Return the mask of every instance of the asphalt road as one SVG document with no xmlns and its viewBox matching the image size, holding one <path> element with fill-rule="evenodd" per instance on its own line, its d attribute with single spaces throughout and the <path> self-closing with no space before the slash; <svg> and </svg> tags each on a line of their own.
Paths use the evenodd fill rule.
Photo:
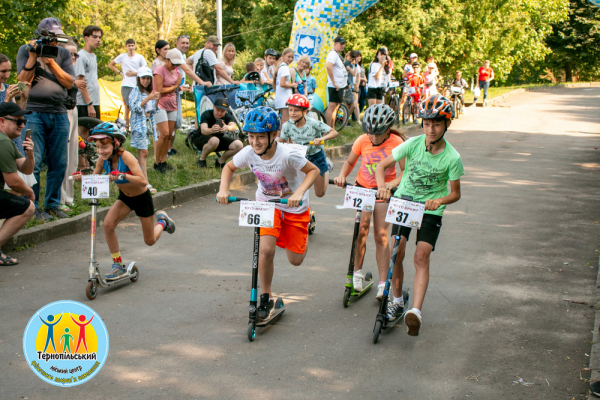
<svg viewBox="0 0 600 400">
<path fill-rule="evenodd" d="M 423 324 L 420 337 L 409 337 L 402 323 L 383 333 L 377 345 L 370 341 L 378 305 L 374 290 L 344 310 L 342 300 L 353 222 L 352 211 L 335 209 L 342 201 L 342 191 L 332 186 L 324 198 L 311 197 L 311 206 L 317 211 L 318 225 L 303 266 L 291 267 L 281 250 L 276 254 L 274 292 L 286 300 L 286 312 L 277 324 L 259 332 L 253 344 L 246 339 L 252 239 L 252 228 L 237 227 L 237 205 L 219 206 L 211 196 L 168 211 L 177 223 L 176 234 L 164 236 L 152 249 L 144 245 L 137 220 L 125 221 L 118 230 L 124 261 L 138 260 L 141 272 L 139 282 L 102 290 L 91 303 L 85 296 L 90 235 L 84 234 L 58 239 L 15 254 L 22 262 L 17 267 L 0 267 L 0 399 L 118 398 L 311 399 L 333 398 L 368 399 L 582 399 L 587 391 L 586 379 L 593 327 L 593 307 L 563 301 L 568 299 L 593 303 L 600 235 L 600 89 L 556 89 L 519 95 L 499 107 L 468 109 L 466 117 L 456 120 L 446 137 L 463 157 L 466 174 L 461 181 L 463 198 L 445 211 L 441 235 L 432 260 L 430 285 L 423 309 Z M 37 378 L 22 357 L 23 330 L 34 312 L 48 303 L 63 299 L 80 301 L 92 307 L 104 320 L 110 336 L 110 352 L 104 368 L 89 382 L 70 388 L 57 388 Z M 109 269 L 110 256 L 100 230 L 99 251 L 103 272 Z M 369 238 L 365 269 L 375 272 L 374 242 Z M 414 271 L 410 255 L 405 264 L 408 287 L 412 286 Z M 251 197 L 253 187 L 236 193 Z M 344 159 L 335 159 L 336 173 Z M 406 253 L 415 251 L 412 240 Z"/>
</svg>

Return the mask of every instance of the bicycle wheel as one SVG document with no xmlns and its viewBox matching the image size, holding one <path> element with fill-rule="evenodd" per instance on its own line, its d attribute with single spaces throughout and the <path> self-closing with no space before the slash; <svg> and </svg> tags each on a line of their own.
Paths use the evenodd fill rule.
<svg viewBox="0 0 600 400">
<path fill-rule="evenodd" d="M 400 103 L 398 98 L 399 97 L 395 95 L 390 98 L 390 102 L 389 106 L 395 113 L 394 125 L 399 125 Z"/>
<path fill-rule="evenodd" d="M 414 102 L 413 102 L 411 106 L 411 111 L 413 122 L 413 123 L 417 123 L 418 111 L 418 103 Z"/>
<path fill-rule="evenodd" d="M 314 119 L 318 120 L 324 123 L 327 123 L 325 116 L 322 112 L 313 107 L 308 111 L 307 116 Z"/>
<path fill-rule="evenodd" d="M 412 104 L 412 98 L 408 95 L 403 106 L 402 115 L 402 122 L 405 126 L 409 123 L 411 114 Z"/>
<path fill-rule="evenodd" d="M 335 118 L 335 130 L 339 132 L 345 127 L 349 119 L 349 111 L 348 107 L 344 104 L 340 104 L 336 113 Z"/>
<path fill-rule="evenodd" d="M 455 100 L 455 118 L 457 119 L 459 118 L 462 111 L 462 104 L 459 98 L 457 97 Z"/>
</svg>

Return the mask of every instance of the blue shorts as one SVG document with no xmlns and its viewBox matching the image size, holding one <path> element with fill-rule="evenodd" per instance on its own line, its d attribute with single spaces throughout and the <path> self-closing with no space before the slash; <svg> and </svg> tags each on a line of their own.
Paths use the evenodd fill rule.
<svg viewBox="0 0 600 400">
<path fill-rule="evenodd" d="M 319 152 L 312 155 L 307 155 L 306 158 L 316 166 L 319 168 L 321 177 L 325 175 L 324 174 L 329 172 L 329 167 L 323 150 L 319 151 Z"/>
</svg>

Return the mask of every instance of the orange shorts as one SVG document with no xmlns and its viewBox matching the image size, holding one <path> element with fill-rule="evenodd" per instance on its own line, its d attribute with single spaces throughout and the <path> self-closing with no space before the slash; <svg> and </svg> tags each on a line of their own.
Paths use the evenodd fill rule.
<svg viewBox="0 0 600 400">
<path fill-rule="evenodd" d="M 260 228 L 260 236 L 273 236 L 277 239 L 276 244 L 278 247 L 288 249 L 294 253 L 303 254 L 306 249 L 308 234 L 308 225 L 310 222 L 310 209 L 300 214 L 295 214 L 275 209 L 275 219 L 273 228 Z"/>
</svg>

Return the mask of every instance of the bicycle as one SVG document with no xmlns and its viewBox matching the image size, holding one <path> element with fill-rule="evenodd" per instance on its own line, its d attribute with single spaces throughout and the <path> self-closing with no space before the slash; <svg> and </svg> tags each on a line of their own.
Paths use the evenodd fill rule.
<svg viewBox="0 0 600 400">
<path fill-rule="evenodd" d="M 337 109 L 333 112 L 334 118 L 334 129 L 339 132 L 346 126 L 348 122 L 350 117 L 350 113 L 348 107 L 344 103 L 340 103 Z M 307 115 L 312 118 L 320 121 L 327 124 L 327 121 L 325 115 L 325 109 L 320 109 L 314 106 L 308 111 Z"/>
<path fill-rule="evenodd" d="M 235 139 L 241 140 L 242 142 L 246 140 L 245 136 L 242 129 L 244 123 L 240 121 L 234 109 L 229 104 L 227 112 L 233 117 L 237 127 L 237 131 L 233 132 L 229 132 L 224 135 L 226 136 Z M 205 89 L 206 97 L 209 95 L 215 94 L 215 98 L 217 94 L 221 94 L 225 97 L 227 97 L 227 93 L 240 89 L 240 85 L 236 85 L 229 88 L 214 88 L 212 87 Z"/>
<path fill-rule="evenodd" d="M 390 95 L 388 103 L 389 107 L 395 112 L 395 116 L 394 125 L 398 125 L 400 116 L 400 103 L 401 95 L 399 95 L 397 91 L 400 86 L 402 92 L 404 88 L 404 82 L 400 83 L 399 81 L 393 80 L 389 85 L 388 89 L 393 89 Z"/>
<path fill-rule="evenodd" d="M 461 95 L 462 95 L 464 91 L 462 87 L 457 87 L 453 86 L 449 89 L 451 90 L 451 95 L 450 100 L 452 101 L 453 107 L 453 114 L 452 118 L 454 119 L 458 119 L 459 118 L 463 108 L 462 102 L 460 96 Z"/>
<path fill-rule="evenodd" d="M 415 101 L 412 95 L 418 92 L 415 90 L 419 87 L 406 87 L 405 91 L 407 95 L 402 111 L 402 121 L 406 126 L 409 122 L 412 115 L 413 122 L 417 124 L 418 106 L 419 103 Z"/>
</svg>

